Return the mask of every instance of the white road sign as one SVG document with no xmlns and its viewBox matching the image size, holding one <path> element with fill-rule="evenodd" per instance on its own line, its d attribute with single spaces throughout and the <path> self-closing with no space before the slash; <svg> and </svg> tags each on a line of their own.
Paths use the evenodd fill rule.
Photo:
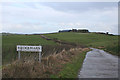
<svg viewBox="0 0 120 80">
<path fill-rule="evenodd" d="M 41 58 L 42 46 L 31 46 L 21 45 L 17 45 L 18 57 L 19 61 L 20 59 L 20 53 L 21 51 L 30 52 L 39 52 L 39 62 L 41 62 Z"/>
<path fill-rule="evenodd" d="M 42 46 L 27 46 L 21 45 L 17 45 L 17 51 L 23 51 L 36 52 L 41 52 L 42 50 Z"/>
</svg>

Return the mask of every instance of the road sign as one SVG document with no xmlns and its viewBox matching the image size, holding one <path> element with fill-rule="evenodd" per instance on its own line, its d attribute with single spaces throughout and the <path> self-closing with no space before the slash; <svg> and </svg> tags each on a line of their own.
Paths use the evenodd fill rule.
<svg viewBox="0 0 120 80">
<path fill-rule="evenodd" d="M 22 51 L 35 52 L 41 52 L 42 50 L 42 46 L 29 46 L 21 45 L 17 45 L 17 51 Z"/>
<path fill-rule="evenodd" d="M 20 53 L 21 51 L 26 52 L 39 52 L 39 60 L 41 63 L 41 58 L 42 46 L 33 46 L 21 45 L 17 45 L 18 57 L 19 61 L 20 59 Z"/>
</svg>

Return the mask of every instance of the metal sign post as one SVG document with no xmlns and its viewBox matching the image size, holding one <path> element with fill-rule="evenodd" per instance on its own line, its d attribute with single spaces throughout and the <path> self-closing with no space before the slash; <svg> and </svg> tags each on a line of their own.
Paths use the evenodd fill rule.
<svg viewBox="0 0 120 80">
<path fill-rule="evenodd" d="M 20 51 L 18 51 L 18 60 L 20 60 Z"/>
<path fill-rule="evenodd" d="M 38 52 L 39 54 L 39 62 L 41 62 L 41 58 L 42 46 L 29 46 L 21 45 L 17 45 L 18 57 L 19 61 L 20 59 L 20 53 L 21 51 L 28 52 Z"/>
<path fill-rule="evenodd" d="M 41 52 L 39 52 L 39 61 L 41 64 Z"/>
</svg>

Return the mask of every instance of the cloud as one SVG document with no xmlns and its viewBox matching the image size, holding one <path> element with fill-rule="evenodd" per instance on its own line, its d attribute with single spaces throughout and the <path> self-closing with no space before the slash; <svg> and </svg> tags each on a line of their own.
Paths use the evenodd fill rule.
<svg viewBox="0 0 120 80">
<path fill-rule="evenodd" d="M 77 13 L 81 12 L 79 13 L 86 12 L 89 10 L 93 9 L 102 10 L 106 10 L 106 8 L 116 7 L 118 4 L 117 2 L 59 2 L 61 3 L 55 2 L 51 2 L 53 3 L 48 2 L 46 3 L 40 3 L 40 4 L 51 7 L 52 8 L 56 10 L 66 12 L 71 12 L 69 13 L 74 12 L 72 13 L 77 12 Z"/>
<path fill-rule="evenodd" d="M 5 24 L 4 23 L 3 28 L 2 30 L 8 32 L 21 33 L 31 33 L 32 32 L 33 34 L 34 30 L 36 32 L 40 32 L 38 31 L 42 30 L 42 27 L 36 25 L 32 25 L 18 24 Z"/>
<path fill-rule="evenodd" d="M 85 3 L 78 2 L 80 3 L 42 3 L 33 3 L 29 2 L 23 3 L 24 2 L 19 3 L 15 2 L 17 3 L 2 3 L 2 19 L 3 29 L 2 31 L 26 33 L 40 32 L 41 33 L 46 32 L 59 31 L 57 30 L 62 29 L 81 28 L 86 28 L 90 30 L 91 31 L 108 31 L 112 33 L 116 33 L 117 26 L 118 14 L 118 9 L 116 5 L 116 3 L 92 3 L 89 2 Z"/>
</svg>

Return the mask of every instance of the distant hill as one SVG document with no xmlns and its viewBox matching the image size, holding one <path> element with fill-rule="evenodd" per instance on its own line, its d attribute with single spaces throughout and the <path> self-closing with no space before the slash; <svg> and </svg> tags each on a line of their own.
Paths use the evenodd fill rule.
<svg viewBox="0 0 120 80">
<path fill-rule="evenodd" d="M 1 33 L 0 34 L 8 36 L 6 35 L 24 35 L 24 34 L 12 33 L 3 32 Z"/>
</svg>

